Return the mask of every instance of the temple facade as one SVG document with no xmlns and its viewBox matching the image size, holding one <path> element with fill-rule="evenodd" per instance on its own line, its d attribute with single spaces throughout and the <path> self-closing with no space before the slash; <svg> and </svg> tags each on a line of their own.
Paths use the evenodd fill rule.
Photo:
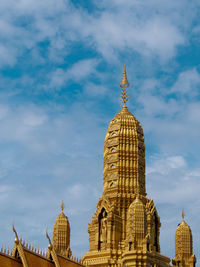
<svg viewBox="0 0 200 267">
<path fill-rule="evenodd" d="M 160 219 L 153 200 L 147 197 L 145 177 L 145 146 L 143 130 L 141 124 L 136 118 L 128 109 L 126 105 L 128 98 L 128 90 L 129 84 L 124 65 L 124 71 L 122 81 L 120 85 L 122 89 L 122 93 L 121 97 L 123 104 L 121 111 L 113 117 L 109 125 L 105 138 L 103 160 L 104 164 L 103 169 L 103 192 L 97 203 L 97 209 L 88 225 L 89 241 L 89 251 L 85 253 L 81 260 L 74 259 L 70 246 L 70 223 L 63 211 L 64 207 L 63 202 L 61 205 L 61 212 L 55 222 L 53 229 L 53 239 L 46 233 L 49 244 L 46 254 L 26 244 L 18 238 L 17 232 L 13 224 L 13 231 L 15 235 L 14 247 L 10 252 L 1 247 L 0 256 L 0 267 L 14 267 L 16 266 L 33 267 L 37 266 L 58 267 L 70 266 L 75 267 L 87 266 L 96 267 L 165 267 L 169 266 L 190 267 L 194 267 L 196 263 L 196 258 L 193 252 L 192 233 L 182 214 L 182 222 L 178 225 L 175 236 L 175 256 L 172 260 L 168 257 L 161 254 L 159 238 L 161 224 Z"/>
</svg>

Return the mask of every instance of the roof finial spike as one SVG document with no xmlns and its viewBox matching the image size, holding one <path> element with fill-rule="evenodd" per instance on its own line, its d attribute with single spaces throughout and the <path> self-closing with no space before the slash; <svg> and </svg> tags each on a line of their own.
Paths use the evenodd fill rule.
<svg viewBox="0 0 200 267">
<path fill-rule="evenodd" d="M 185 216 L 184 209 L 182 209 L 182 218 L 184 221 Z"/>
<path fill-rule="evenodd" d="M 122 89 L 121 99 L 124 104 L 125 106 L 126 104 L 126 103 L 128 100 L 129 99 L 127 87 L 128 89 L 129 85 L 129 84 L 126 73 L 126 67 L 124 63 L 124 70 L 122 80 L 120 84 L 120 87 L 124 89 Z"/>
<path fill-rule="evenodd" d="M 48 229 L 46 229 L 46 238 L 48 239 L 49 243 L 48 249 L 49 248 L 51 250 L 52 250 L 52 246 L 53 247 L 49 236 L 48 233 Z"/>
<path fill-rule="evenodd" d="M 19 242 L 18 234 L 17 233 L 14 226 L 14 221 L 12 224 L 13 231 L 15 234 L 15 243 L 18 244 Z"/>
<path fill-rule="evenodd" d="M 63 200 L 62 199 L 61 206 L 61 210 L 63 213 L 64 208 L 65 208 Z"/>
</svg>

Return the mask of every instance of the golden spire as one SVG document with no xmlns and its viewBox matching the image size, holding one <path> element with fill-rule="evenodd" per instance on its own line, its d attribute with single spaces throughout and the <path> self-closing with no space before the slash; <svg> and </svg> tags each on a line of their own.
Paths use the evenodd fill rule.
<svg viewBox="0 0 200 267">
<path fill-rule="evenodd" d="M 182 219 L 184 220 L 185 215 L 184 210 L 183 208 L 182 210 Z"/>
<path fill-rule="evenodd" d="M 61 209 L 62 213 L 65 207 L 62 199 L 61 205 Z"/>
<path fill-rule="evenodd" d="M 70 254 L 71 253 L 70 246 L 70 225 L 67 217 L 63 212 L 64 208 L 64 204 L 62 200 L 61 205 L 61 212 L 57 218 L 56 218 L 53 229 L 53 240 L 52 244 L 56 252 L 65 256 Z"/>
<path fill-rule="evenodd" d="M 122 80 L 120 84 L 120 87 L 124 89 L 122 89 L 121 99 L 124 104 L 125 105 L 129 98 L 128 94 L 128 90 L 127 89 L 129 86 L 129 84 L 126 73 L 126 68 L 124 63 L 124 70 Z"/>
</svg>

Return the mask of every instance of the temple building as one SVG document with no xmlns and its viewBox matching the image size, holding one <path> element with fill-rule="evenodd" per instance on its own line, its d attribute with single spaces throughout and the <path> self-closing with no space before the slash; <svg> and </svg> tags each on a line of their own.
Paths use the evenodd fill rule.
<svg viewBox="0 0 200 267">
<path fill-rule="evenodd" d="M 123 106 L 120 112 L 114 116 L 109 125 L 105 138 L 103 160 L 104 164 L 103 169 L 103 192 L 97 203 L 97 209 L 88 225 L 89 241 L 89 251 L 85 253 L 81 260 L 75 259 L 70 248 L 70 223 L 63 211 L 65 206 L 61 203 L 61 212 L 54 223 L 52 243 L 48 233 L 45 234 L 49 242 L 48 251 L 44 253 L 26 244 L 18 238 L 17 232 L 13 224 L 13 231 L 15 235 L 14 248 L 9 252 L 2 248 L 0 254 L 0 266 L 9 267 L 36 267 L 40 266 L 53 267 L 63 267 L 67 266 L 78 267 L 84 266 L 99 267 L 165 267 L 169 266 L 190 267 L 194 267 L 196 263 L 196 258 L 193 252 L 192 232 L 185 220 L 183 211 L 182 218 L 182 222 L 178 225 L 175 236 L 175 256 L 172 260 L 168 257 L 161 254 L 159 238 L 161 225 L 160 218 L 153 200 L 147 197 L 145 177 L 145 147 L 143 130 L 141 125 L 134 115 L 131 114 L 126 105 L 128 98 L 128 91 L 129 84 L 124 65 L 124 71 L 121 83 L 122 93 L 121 98 Z"/>
</svg>

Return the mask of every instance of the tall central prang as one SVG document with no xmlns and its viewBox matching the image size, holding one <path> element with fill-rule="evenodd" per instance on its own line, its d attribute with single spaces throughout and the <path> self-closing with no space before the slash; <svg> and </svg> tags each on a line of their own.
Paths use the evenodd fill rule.
<svg viewBox="0 0 200 267">
<path fill-rule="evenodd" d="M 159 262 L 163 266 L 169 266 L 170 259 L 160 254 L 159 234 L 161 223 L 156 208 L 152 200 L 146 197 L 145 176 L 145 147 L 143 130 L 139 121 L 131 114 L 126 105 L 128 98 L 128 91 L 129 83 L 127 78 L 125 65 L 121 83 L 122 91 L 121 99 L 123 103 L 121 111 L 111 120 L 105 137 L 104 148 L 103 187 L 103 193 L 97 204 L 97 209 L 88 227 L 90 248 L 88 252 L 84 255 L 83 260 L 86 265 L 93 266 L 121 266 L 125 265 L 130 266 L 152 266 Z"/>
</svg>

